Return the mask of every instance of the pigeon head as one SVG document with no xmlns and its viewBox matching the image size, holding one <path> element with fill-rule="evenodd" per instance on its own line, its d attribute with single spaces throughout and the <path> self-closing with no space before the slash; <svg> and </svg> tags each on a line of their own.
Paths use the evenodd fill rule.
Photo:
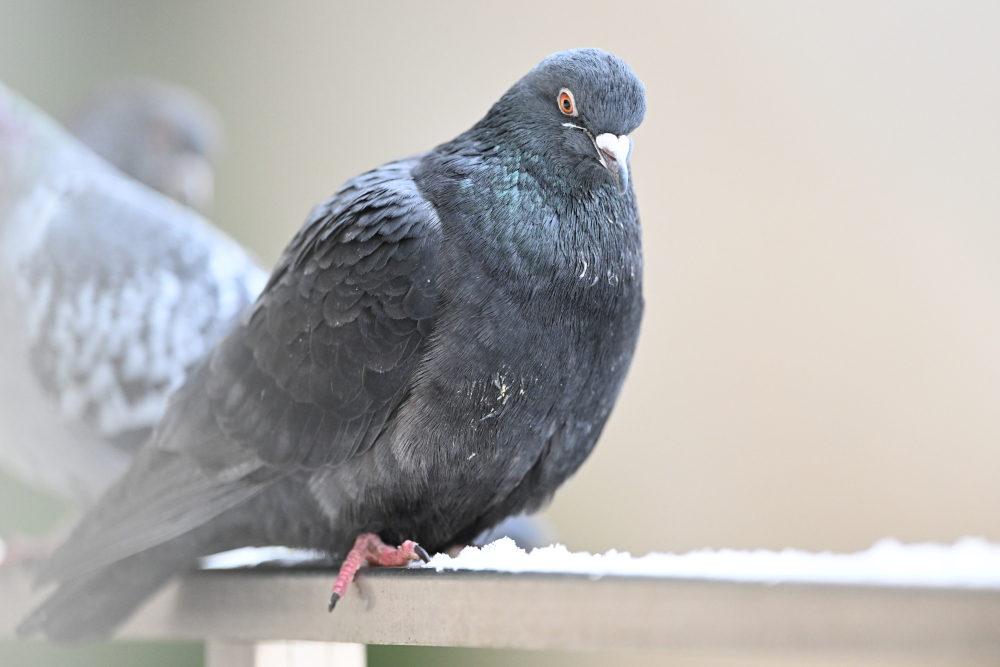
<svg viewBox="0 0 1000 667">
<path fill-rule="evenodd" d="M 214 193 L 213 163 L 217 161 L 222 149 L 223 127 L 217 112 L 208 102 L 192 91 L 177 85 L 141 78 L 127 78 L 113 82 L 100 90 L 65 119 L 67 128 L 86 145 L 127 174 L 149 186 L 203 213 L 210 208 Z"/>
<path fill-rule="evenodd" d="M 609 181 L 617 185 L 620 192 L 627 192 L 629 184 L 629 157 L 632 146 L 629 134 L 641 124 L 645 114 L 645 88 L 633 70 L 621 59 L 600 49 L 587 48 L 563 51 L 549 56 L 509 90 L 490 112 L 484 122 L 501 126 L 523 151 L 540 156 L 548 168 L 554 168 L 557 175 L 574 186 L 598 187 Z"/>
</svg>

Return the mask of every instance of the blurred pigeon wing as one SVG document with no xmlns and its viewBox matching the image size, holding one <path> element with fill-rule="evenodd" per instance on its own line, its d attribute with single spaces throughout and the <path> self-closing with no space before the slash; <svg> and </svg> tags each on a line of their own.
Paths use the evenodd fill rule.
<svg viewBox="0 0 1000 667">
<path fill-rule="evenodd" d="M 224 335 L 238 315 L 257 296 L 267 277 L 242 248 L 191 211 L 120 174 L 26 104 L 0 86 L 0 305 L 4 317 L 0 327 L 0 358 L 4 370 L 0 382 L 0 463 L 31 482 L 86 501 L 100 493 L 122 470 L 129 452 L 144 439 L 165 409 L 167 398 Z"/>
</svg>

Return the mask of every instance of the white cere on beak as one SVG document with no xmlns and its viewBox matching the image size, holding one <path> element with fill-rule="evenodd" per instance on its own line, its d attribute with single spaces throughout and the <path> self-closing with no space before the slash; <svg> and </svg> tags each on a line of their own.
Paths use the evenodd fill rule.
<svg viewBox="0 0 1000 667">
<path fill-rule="evenodd" d="M 594 141 L 603 158 L 607 160 L 609 169 L 616 170 L 621 179 L 621 185 L 624 190 L 628 182 L 628 159 L 632 146 L 630 138 L 626 135 L 617 136 L 611 133 L 605 133 L 597 136 Z"/>
</svg>

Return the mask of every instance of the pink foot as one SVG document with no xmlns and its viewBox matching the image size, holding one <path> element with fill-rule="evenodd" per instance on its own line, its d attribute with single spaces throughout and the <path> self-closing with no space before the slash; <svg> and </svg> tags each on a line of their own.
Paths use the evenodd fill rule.
<svg viewBox="0 0 1000 667">
<path fill-rule="evenodd" d="M 6 552 L 0 560 L 0 572 L 22 565 L 35 565 L 46 559 L 55 548 L 58 543 L 55 539 L 46 539 L 14 538 L 8 542 Z"/>
<path fill-rule="evenodd" d="M 415 542 L 407 540 L 398 548 L 388 546 L 374 532 L 359 535 L 341 567 L 338 577 L 334 585 L 328 611 L 333 610 L 337 602 L 346 592 L 357 571 L 366 563 L 373 566 L 393 567 L 406 566 L 410 561 L 421 560 L 428 562 L 430 558 L 426 551 Z"/>
<path fill-rule="evenodd" d="M 456 558 L 466 547 L 473 546 L 477 546 L 470 543 L 462 543 L 453 545 L 447 548 L 444 552 L 452 558 Z"/>
</svg>

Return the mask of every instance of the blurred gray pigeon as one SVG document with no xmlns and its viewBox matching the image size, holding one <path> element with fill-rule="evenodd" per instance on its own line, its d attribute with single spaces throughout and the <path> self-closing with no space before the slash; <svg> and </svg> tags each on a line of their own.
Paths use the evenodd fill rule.
<svg viewBox="0 0 1000 667">
<path fill-rule="evenodd" d="M 641 320 L 641 233 L 628 162 L 632 132 L 645 117 L 645 88 L 627 64 L 602 50 L 582 49 L 553 54 L 513 86 L 472 129 L 427 153 L 392 163 L 357 177 L 316 208 L 286 250 L 263 293 L 240 321 L 171 400 L 167 412 L 122 479 L 115 484 L 39 571 L 41 581 L 56 581 L 58 589 L 19 629 L 66 641 L 106 636 L 168 577 L 193 565 L 200 556 L 240 547 L 276 545 L 322 550 L 343 563 L 331 603 L 337 602 L 361 563 L 402 564 L 422 554 L 417 542 L 433 552 L 467 542 L 509 516 L 539 508 L 588 456 L 607 420 L 630 365 Z"/>
<path fill-rule="evenodd" d="M 93 502 L 125 469 L 132 454 L 165 411 L 167 398 L 218 343 L 241 312 L 258 296 L 267 275 L 241 247 L 190 210 L 130 179 L 91 152 L 36 109 L 0 85 L 0 466 L 26 481 L 83 505 Z"/>
<path fill-rule="evenodd" d="M 64 117 L 64 124 L 74 135 L 95 152 L 133 178 L 203 213 L 210 211 L 214 195 L 214 165 L 220 157 L 223 145 L 223 125 L 218 113 L 210 103 L 192 90 L 175 84 L 140 78 L 130 78 L 108 83 Z"/>
</svg>

